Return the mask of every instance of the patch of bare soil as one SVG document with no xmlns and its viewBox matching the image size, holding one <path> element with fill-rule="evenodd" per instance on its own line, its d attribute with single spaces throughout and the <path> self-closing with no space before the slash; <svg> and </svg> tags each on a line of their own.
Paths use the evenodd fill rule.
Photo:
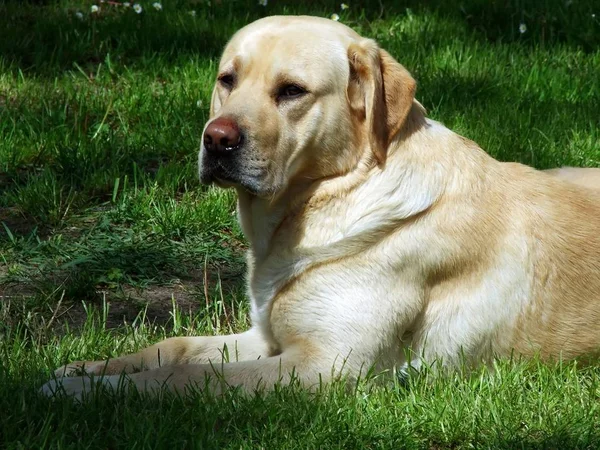
<svg viewBox="0 0 600 450">
<path fill-rule="evenodd" d="M 142 289 L 123 285 L 119 291 L 105 290 L 96 291 L 97 297 L 91 306 L 100 310 L 105 303 L 108 308 L 106 323 L 106 328 L 115 328 L 127 323 L 132 323 L 140 314 L 144 313 L 147 320 L 158 325 L 167 325 L 172 316 L 173 308 L 186 313 L 196 313 L 201 307 L 199 292 L 196 286 L 177 282 L 169 286 L 152 286 Z M 75 302 L 62 308 L 57 314 L 60 315 L 62 324 L 68 323 L 70 329 L 76 329 L 85 323 L 87 313 L 83 302 Z"/>
<path fill-rule="evenodd" d="M 72 331 L 82 327 L 86 320 L 87 315 L 86 308 L 92 307 L 100 313 L 105 303 L 108 307 L 106 321 L 106 328 L 115 328 L 132 322 L 145 312 L 145 319 L 151 323 L 161 326 L 167 326 L 171 320 L 174 309 L 185 314 L 193 314 L 206 307 L 208 303 L 216 300 L 215 288 L 219 283 L 224 293 L 241 288 L 244 283 L 244 274 L 239 271 L 209 273 L 201 271 L 189 274 L 186 279 L 176 280 L 167 285 L 157 285 L 140 288 L 128 285 L 122 285 L 117 289 L 105 289 L 99 288 L 91 298 L 85 302 L 62 299 L 51 305 L 36 305 L 35 309 L 40 315 L 40 322 L 44 328 L 50 327 L 56 333 L 60 334 L 67 324 Z M 28 303 L 35 295 L 30 286 L 11 283 L 11 286 L 0 287 L 0 304 L 4 309 L 4 319 L 8 322 L 17 322 L 21 314 L 27 314 Z"/>
<path fill-rule="evenodd" d="M 0 208 L 0 233 L 5 233 L 4 227 L 1 225 L 2 221 L 14 236 L 21 235 L 27 235 L 33 231 L 38 226 L 35 222 L 28 218 L 16 207 L 3 207 L 5 208 Z M 0 187 L 2 183 L 0 178 Z"/>
</svg>

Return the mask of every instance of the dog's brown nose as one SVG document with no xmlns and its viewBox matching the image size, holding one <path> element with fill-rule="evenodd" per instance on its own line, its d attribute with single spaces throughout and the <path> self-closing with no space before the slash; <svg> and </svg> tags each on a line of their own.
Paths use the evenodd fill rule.
<svg viewBox="0 0 600 450">
<path fill-rule="evenodd" d="M 204 133 L 203 141 L 206 151 L 216 153 L 226 152 L 237 149 L 240 145 L 241 141 L 241 134 L 238 126 L 234 120 L 223 117 L 219 117 L 211 122 L 207 127 Z"/>
</svg>

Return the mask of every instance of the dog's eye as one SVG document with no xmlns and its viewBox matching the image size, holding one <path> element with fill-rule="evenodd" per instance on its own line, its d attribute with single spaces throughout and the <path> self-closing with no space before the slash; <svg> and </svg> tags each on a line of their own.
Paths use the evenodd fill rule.
<svg viewBox="0 0 600 450">
<path fill-rule="evenodd" d="M 218 77 L 218 81 L 225 87 L 228 89 L 232 89 L 235 83 L 235 79 L 233 75 L 229 74 L 223 74 Z"/>
<path fill-rule="evenodd" d="M 289 84 L 282 86 L 279 90 L 277 95 L 279 100 L 292 99 L 299 97 L 305 94 L 307 91 L 301 87 L 297 85 L 293 84 Z"/>
</svg>

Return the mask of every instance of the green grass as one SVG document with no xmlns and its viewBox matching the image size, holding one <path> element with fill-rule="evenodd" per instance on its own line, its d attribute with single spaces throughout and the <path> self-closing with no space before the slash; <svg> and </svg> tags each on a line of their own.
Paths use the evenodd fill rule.
<svg viewBox="0 0 600 450">
<path fill-rule="evenodd" d="M 430 370 L 388 387 L 362 382 L 350 393 L 335 385 L 312 396 L 293 386 L 262 397 L 245 398 L 234 392 L 217 401 L 201 394 L 185 399 L 98 398 L 84 407 L 66 400 L 53 402 L 36 395 L 37 388 L 50 376 L 50 369 L 68 360 L 104 358 L 135 350 L 170 335 L 225 333 L 245 329 L 248 323 L 243 284 L 245 242 L 235 220 L 233 194 L 198 185 L 196 159 L 219 54 L 232 32 L 252 20 L 273 13 L 339 14 L 343 22 L 376 39 L 412 72 L 419 82 L 418 96 L 432 117 L 473 140 L 497 158 L 546 168 L 561 165 L 598 166 L 600 162 L 600 8 L 594 0 L 494 1 L 349 1 L 350 9 L 340 12 L 338 1 L 272 1 L 265 9 L 252 0 L 164 1 L 161 13 L 143 0 L 144 14 L 102 5 L 100 14 L 89 14 L 90 1 L 0 2 L 0 259 L 0 446 L 10 448 L 206 448 L 521 448 L 600 447 L 599 370 L 595 367 L 500 361 L 495 370 L 439 375 Z"/>
</svg>

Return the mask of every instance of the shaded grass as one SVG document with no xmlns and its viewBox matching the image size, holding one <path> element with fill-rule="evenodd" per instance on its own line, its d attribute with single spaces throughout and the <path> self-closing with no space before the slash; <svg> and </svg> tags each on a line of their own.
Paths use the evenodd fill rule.
<svg viewBox="0 0 600 450">
<path fill-rule="evenodd" d="M 219 54 L 230 35 L 245 23 L 270 13 L 340 14 L 342 20 L 364 35 L 375 38 L 410 70 L 419 82 L 418 97 L 434 118 L 475 141 L 496 158 L 547 168 L 560 165 L 599 166 L 600 46 L 600 11 L 594 1 L 486 2 L 355 1 L 343 12 L 337 1 L 271 2 L 266 9 L 249 0 L 215 2 L 165 1 L 160 14 L 145 2 L 143 15 L 102 6 L 101 15 L 89 15 L 89 2 L 0 3 L 0 52 L 0 392 L 0 445 L 10 448 L 73 447 L 346 448 L 599 447 L 597 368 L 500 361 L 495 370 L 439 375 L 427 371 L 404 382 L 376 387 L 364 381 L 351 393 L 336 385 L 314 396 L 296 388 L 282 389 L 264 398 L 245 398 L 233 392 L 220 401 L 201 395 L 161 402 L 137 398 L 99 398 L 85 408 L 67 401 L 52 403 L 35 395 L 36 388 L 49 377 L 49 369 L 69 360 L 106 358 L 137 349 L 170 335 L 212 334 L 243 330 L 248 326 L 242 274 L 245 243 L 235 219 L 233 194 L 198 185 L 196 170 L 197 153 Z M 137 299 L 137 291 L 149 295 L 151 301 Z M 527 23 L 527 33 L 518 33 L 519 23 Z M 74 14 L 79 10 L 86 13 L 82 22 Z M 141 309 L 149 315 L 133 320 Z"/>
</svg>

